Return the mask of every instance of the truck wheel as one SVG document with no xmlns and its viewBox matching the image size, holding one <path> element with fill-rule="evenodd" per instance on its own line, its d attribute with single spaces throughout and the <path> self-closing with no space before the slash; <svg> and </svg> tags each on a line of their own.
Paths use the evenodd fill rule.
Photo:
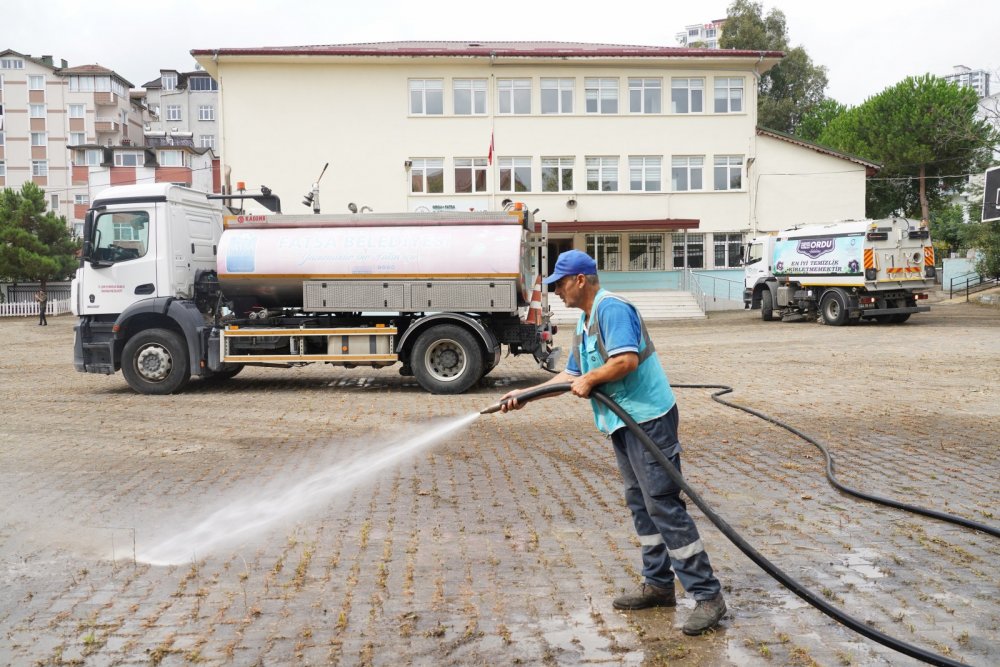
<svg viewBox="0 0 1000 667">
<path fill-rule="evenodd" d="M 475 384 L 483 375 L 483 356 L 478 342 L 470 332 L 458 326 L 452 325 L 437 325 L 421 334 L 414 344 L 410 358 L 410 365 L 419 384 L 426 390 L 435 394 L 454 394 L 463 393 Z"/>
<path fill-rule="evenodd" d="M 187 347 L 182 337 L 173 331 L 157 328 L 140 332 L 128 340 L 123 349 L 122 372 L 130 387 L 139 393 L 160 395 L 174 393 L 186 385 L 190 378 L 190 371 Z"/>
<path fill-rule="evenodd" d="M 889 316 L 891 318 L 887 321 L 892 324 L 900 324 L 906 322 L 910 317 L 911 313 L 903 313 L 899 314 L 896 314 Z"/>
<path fill-rule="evenodd" d="M 823 296 L 820 306 L 821 315 L 825 324 L 833 326 L 841 326 L 847 323 L 848 319 L 848 311 L 846 299 L 840 290 L 832 289 Z"/>
<path fill-rule="evenodd" d="M 765 289 L 761 294 L 761 316 L 763 321 L 772 321 L 775 319 L 773 315 L 773 297 L 769 289 Z"/>
</svg>

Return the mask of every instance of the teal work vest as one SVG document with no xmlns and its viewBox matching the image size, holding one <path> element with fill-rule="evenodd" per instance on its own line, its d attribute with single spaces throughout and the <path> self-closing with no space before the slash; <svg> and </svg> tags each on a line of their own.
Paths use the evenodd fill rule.
<svg viewBox="0 0 1000 667">
<path fill-rule="evenodd" d="M 605 384 L 602 388 L 605 393 L 623 408 L 638 423 L 643 423 L 666 414 L 675 405 L 675 397 L 641 316 L 635 306 L 621 297 L 601 289 L 596 295 L 591 311 L 589 323 L 585 323 L 586 315 L 582 313 L 577 325 L 573 348 L 577 353 L 581 375 L 602 366 L 610 359 L 600 331 L 598 316 L 599 304 L 606 298 L 617 299 L 625 303 L 635 311 L 641 325 L 641 339 L 638 352 L 639 360 L 638 367 L 622 379 Z M 624 422 L 606 407 L 595 400 L 591 400 L 597 428 L 607 435 L 624 426 Z"/>
</svg>

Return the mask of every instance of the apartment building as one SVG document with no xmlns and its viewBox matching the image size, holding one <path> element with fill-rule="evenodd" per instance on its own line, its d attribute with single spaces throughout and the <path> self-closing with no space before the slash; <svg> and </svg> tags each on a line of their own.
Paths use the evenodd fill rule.
<svg viewBox="0 0 1000 667">
<path fill-rule="evenodd" d="M 323 212 L 373 211 L 499 210 L 507 199 L 522 201 L 550 224 L 550 255 L 573 246 L 593 253 L 604 275 L 620 273 L 617 285 L 656 286 L 659 274 L 682 268 L 737 268 L 740 242 L 749 234 L 795 224 L 864 217 L 865 175 L 877 166 L 756 127 L 757 77 L 780 60 L 782 53 L 548 42 L 392 42 L 314 47 L 221 48 L 192 51 L 197 61 L 221 84 L 220 147 L 224 168 L 253 188 L 266 185 L 283 198 L 286 212 L 308 212 L 299 202 L 326 163 L 331 164 L 321 184 Z"/>
<path fill-rule="evenodd" d="M 675 39 L 679 45 L 694 48 L 698 47 L 703 48 L 715 49 L 719 48 L 718 41 L 721 36 L 723 25 L 727 22 L 725 18 L 712 21 L 702 24 L 694 24 L 686 26 L 684 30 L 675 34 Z"/>
<path fill-rule="evenodd" d="M 144 84 L 144 92 L 139 93 L 153 116 L 145 128 L 144 135 L 147 145 L 155 146 L 166 145 L 185 145 L 199 148 L 216 149 L 218 133 L 217 109 L 218 105 L 218 83 L 204 71 L 182 72 L 169 69 L 161 69 L 159 77 Z"/>
<path fill-rule="evenodd" d="M 982 69 L 973 69 L 963 65 L 956 65 L 953 69 L 953 73 L 941 77 L 948 81 L 954 82 L 960 85 L 972 88 L 977 94 L 980 99 L 991 97 L 990 86 L 990 72 Z"/>
<path fill-rule="evenodd" d="M 89 202 L 102 189 L 110 185 L 160 181 L 178 182 L 208 190 L 217 189 L 217 168 L 211 148 L 199 148 L 189 145 L 161 148 L 146 144 L 144 132 L 152 119 L 142 100 L 131 97 L 132 84 L 114 71 L 100 65 L 69 67 L 65 60 L 57 62 L 48 54 L 37 58 L 8 49 L 0 52 L 0 187 L 20 188 L 29 179 L 45 190 L 50 210 L 66 217 L 68 224 L 79 234 Z"/>
</svg>

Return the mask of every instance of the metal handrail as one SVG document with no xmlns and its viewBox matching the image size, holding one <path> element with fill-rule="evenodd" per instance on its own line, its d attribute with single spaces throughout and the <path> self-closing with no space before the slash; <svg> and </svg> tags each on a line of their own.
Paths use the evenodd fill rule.
<svg viewBox="0 0 1000 667">
<path fill-rule="evenodd" d="M 720 282 L 727 283 L 725 293 L 726 293 L 725 300 L 732 301 L 742 301 L 744 287 L 744 283 L 712 275 L 691 271 L 691 275 L 699 278 L 693 282 L 698 285 L 698 290 L 705 298 L 705 302 L 707 305 L 707 296 L 700 284 L 700 278 L 707 278 L 712 280 L 712 284 L 711 289 L 713 302 L 719 300 L 718 290 L 716 287 L 716 281 Z M 736 287 L 737 298 L 733 297 L 734 284 Z"/>
<path fill-rule="evenodd" d="M 967 279 L 961 284 L 960 290 L 964 290 L 967 303 L 970 295 L 970 288 L 993 283 L 1000 284 L 1000 277 L 996 277 L 988 280 L 978 273 L 973 272 L 952 278 L 949 283 L 949 298 L 953 298 L 955 282 L 963 278 Z M 975 276 L 974 279 L 968 276 Z"/>
</svg>

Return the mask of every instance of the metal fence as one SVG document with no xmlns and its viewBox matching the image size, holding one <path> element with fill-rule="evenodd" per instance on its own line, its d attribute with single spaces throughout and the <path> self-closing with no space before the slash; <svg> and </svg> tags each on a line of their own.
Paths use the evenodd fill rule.
<svg viewBox="0 0 1000 667">
<path fill-rule="evenodd" d="M 743 296 L 744 283 L 697 272 L 686 268 L 683 280 L 684 289 L 691 292 L 695 297 L 703 311 L 744 309 Z"/>
</svg>

